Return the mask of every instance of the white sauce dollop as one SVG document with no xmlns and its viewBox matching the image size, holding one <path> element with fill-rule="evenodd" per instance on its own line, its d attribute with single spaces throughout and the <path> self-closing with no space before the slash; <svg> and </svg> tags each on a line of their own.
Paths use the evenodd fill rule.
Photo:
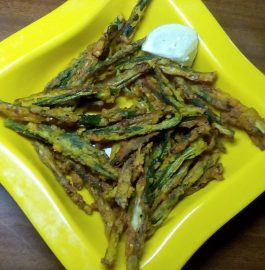
<svg viewBox="0 0 265 270">
<path fill-rule="evenodd" d="M 170 59 L 177 62 L 181 65 L 186 66 L 191 66 L 196 56 L 197 52 L 198 40 L 198 36 L 196 32 L 191 28 L 187 26 L 179 24 L 167 24 L 158 27 L 149 33 L 145 41 L 142 46 L 142 50 L 149 53 Z"/>
</svg>

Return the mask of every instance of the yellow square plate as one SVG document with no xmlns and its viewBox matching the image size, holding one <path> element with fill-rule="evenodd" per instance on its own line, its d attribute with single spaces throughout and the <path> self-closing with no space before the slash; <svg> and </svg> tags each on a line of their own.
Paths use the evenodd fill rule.
<svg viewBox="0 0 265 270">
<path fill-rule="evenodd" d="M 75 207 L 54 178 L 50 171 L 41 163 L 29 142 L 8 129 L 4 128 L 1 119 L 0 126 L 0 174 L 1 182 L 17 202 L 48 245 L 67 269 L 79 270 L 86 269 L 104 269 L 100 262 L 107 244 L 102 223 L 98 214 L 88 217 Z M 136 0 L 69 0 L 53 12 L 0 43 L 0 99 L 8 101 L 42 90 L 46 83 L 89 43 L 97 39 L 106 25 L 117 15 L 121 13 L 128 16 Z M 221 226 L 253 200 L 265 190 L 265 153 L 254 147 L 246 135 L 238 132 L 236 136 L 236 144 L 228 146 L 228 154 L 222 158 L 225 170 L 225 180 L 221 182 L 212 182 L 204 189 L 184 199 L 171 214 L 166 223 L 147 244 L 141 264 L 142 269 L 180 269 L 199 246 Z M 219 77 L 217 85 L 229 92 L 247 105 L 254 107 L 265 117 L 265 76 L 250 64 L 232 43 L 200 0 L 153 0 L 149 8 L 136 38 L 143 36 L 156 26 L 167 23 L 183 23 L 195 28 L 200 37 L 199 51 L 194 68 L 203 71 L 216 70 Z M 116 269 L 124 269 L 124 258 L 121 247 Z"/>
</svg>

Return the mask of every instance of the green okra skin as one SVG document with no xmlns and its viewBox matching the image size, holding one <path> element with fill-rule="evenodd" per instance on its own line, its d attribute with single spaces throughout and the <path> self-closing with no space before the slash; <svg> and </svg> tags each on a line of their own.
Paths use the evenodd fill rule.
<svg viewBox="0 0 265 270">
<path fill-rule="evenodd" d="M 103 151 L 99 150 L 94 147 L 87 141 L 76 133 L 65 132 L 65 131 L 55 126 L 51 126 L 40 124 L 36 124 L 30 123 L 26 125 L 20 123 L 13 120 L 8 119 L 4 122 L 7 127 L 12 129 L 19 133 L 32 138 L 36 138 L 42 140 L 47 143 L 51 144 L 56 151 L 61 152 L 65 156 L 69 157 L 78 162 L 84 165 L 89 167 L 92 171 L 97 172 L 102 175 L 113 180 L 116 180 L 118 176 L 118 171 L 110 165 L 110 163 L 106 155 Z"/>
<path fill-rule="evenodd" d="M 125 19 L 121 16 L 117 16 L 113 22 L 105 29 L 104 33 L 105 41 L 105 45 L 101 55 L 100 54 L 99 58 L 103 59 L 107 57 L 112 49 L 112 44 L 115 39 L 120 36 L 121 31 L 125 24 Z"/>
<path fill-rule="evenodd" d="M 221 134 L 227 137 L 232 140 L 234 139 L 234 131 L 223 124 L 222 121 L 219 116 L 215 113 L 201 100 L 197 98 L 194 98 L 190 100 L 194 106 L 199 106 L 197 107 L 203 108 L 204 112 L 212 126 L 217 129 L 220 133 Z"/>
<path fill-rule="evenodd" d="M 152 211 L 167 197 L 170 192 L 180 184 L 183 179 L 187 174 L 189 169 L 192 162 L 192 160 L 186 160 L 172 177 L 158 190 L 156 190 L 156 196 L 154 196 L 154 200 L 151 211 Z"/>
<path fill-rule="evenodd" d="M 106 68 L 115 63 L 124 57 L 128 55 L 132 54 L 138 50 L 141 46 L 144 40 L 145 39 L 141 39 L 129 45 L 128 45 L 115 53 L 115 54 L 102 61 L 99 61 L 98 63 L 87 68 L 84 73 L 86 75 L 82 78 L 82 82 L 80 83 L 83 83 L 90 77 L 96 73 Z"/>
<path fill-rule="evenodd" d="M 84 64 L 87 60 L 87 54 L 86 50 L 80 54 L 78 58 L 73 60 L 70 65 L 70 66 L 61 72 L 50 82 L 48 84 L 46 87 L 46 91 L 49 91 L 55 88 L 65 88 L 69 87 L 69 82 L 73 75 L 77 72 L 78 68 Z"/>
<path fill-rule="evenodd" d="M 201 100 L 197 98 L 194 98 L 190 100 L 193 105 L 194 103 L 194 106 L 197 106 L 204 109 L 204 113 L 207 117 L 207 118 L 214 128 L 216 128 L 220 133 L 221 134 L 231 139 L 232 141 L 234 138 L 234 131 L 224 125 L 221 120 L 219 116 L 215 113 Z"/>
<path fill-rule="evenodd" d="M 131 119 L 137 116 L 147 113 L 146 109 L 142 108 L 138 108 L 138 106 L 131 106 L 133 107 L 126 108 L 122 108 L 116 107 L 113 109 L 108 109 L 110 110 L 104 109 L 102 110 L 101 115 L 107 119 L 109 123 L 112 123 L 120 121 L 125 118 L 127 119 Z"/>
<path fill-rule="evenodd" d="M 155 229 L 162 225 L 166 219 L 173 208 L 179 200 L 182 195 L 195 183 L 197 182 L 207 169 L 215 165 L 219 158 L 219 153 L 215 153 L 212 155 L 208 155 L 204 156 L 193 166 L 184 179 L 181 184 L 181 185 L 174 189 L 165 199 L 155 210 L 151 216 L 150 220 L 153 227 Z"/>
<path fill-rule="evenodd" d="M 111 42 L 123 27 L 125 22 L 124 18 L 118 15 L 113 22 L 108 25 L 104 32 L 103 36 L 97 41 L 89 46 L 75 59 L 71 62 L 69 66 L 57 75 L 46 87 L 46 91 L 56 88 L 70 88 L 74 86 L 80 86 L 82 81 L 83 74 L 86 67 L 90 66 L 96 63 L 101 56 L 107 54 L 109 47 Z"/>
<path fill-rule="evenodd" d="M 148 53 L 145 53 L 140 55 L 134 56 L 130 56 L 124 59 L 121 59 L 117 64 L 117 70 L 121 71 L 125 70 L 132 69 L 135 65 L 143 63 L 147 63 L 151 61 L 152 60 L 156 59 L 156 56 Z"/>
<path fill-rule="evenodd" d="M 209 108 L 201 99 L 197 98 L 188 98 L 188 99 L 193 105 L 198 107 L 200 108 L 204 108 L 205 114 L 207 117 L 210 123 L 216 122 L 217 123 L 221 123 L 220 117 Z"/>
<path fill-rule="evenodd" d="M 113 79 L 108 82 L 107 83 L 107 84 L 109 87 L 119 89 L 123 88 L 127 86 L 133 82 L 141 76 L 146 73 L 151 69 L 150 65 L 147 63 L 140 63 L 142 64 L 137 64 L 129 70 L 127 70 L 123 73 L 117 76 Z"/>
<path fill-rule="evenodd" d="M 129 18 L 123 29 L 123 32 L 121 36 L 121 40 L 127 43 L 129 43 L 131 42 L 139 24 L 142 19 L 143 16 L 148 5 L 151 1 L 152 0 L 138 0 L 138 1 L 134 8 L 133 9 Z"/>
<path fill-rule="evenodd" d="M 179 95 L 178 99 L 175 97 L 173 89 L 174 87 L 169 81 L 163 74 L 159 68 L 155 68 L 155 71 L 156 77 L 159 83 L 160 89 L 160 95 L 163 99 L 163 100 L 166 104 L 174 106 L 177 109 L 183 108 L 185 105 L 182 98 Z"/>
<path fill-rule="evenodd" d="M 191 91 L 199 97 L 201 98 L 213 106 L 219 109 L 220 110 L 225 110 L 223 111 L 230 110 L 227 108 L 227 104 L 226 100 L 219 99 L 209 91 L 208 91 L 201 86 L 199 85 L 191 85 L 190 88 Z"/>
<path fill-rule="evenodd" d="M 23 106 L 29 106 L 33 105 L 42 106 L 50 106 L 62 104 L 79 99 L 82 97 L 91 98 L 95 99 L 94 98 L 105 101 L 111 97 L 111 92 L 109 88 L 104 88 L 99 90 L 97 89 L 86 89 L 68 90 L 64 90 L 58 89 L 51 92 L 43 92 L 36 94 L 30 96 L 25 98 L 19 99 L 16 100 L 16 103 Z"/>
<path fill-rule="evenodd" d="M 136 124 L 129 126 L 115 125 L 104 128 L 95 129 L 87 130 L 84 134 L 84 136 L 88 139 L 92 141 L 113 141 L 127 139 L 135 136 L 148 134 L 153 132 L 171 128 L 179 124 L 181 120 L 181 116 L 179 113 L 175 113 L 175 114 L 172 118 L 166 119 L 161 122 L 157 124 L 148 124 L 142 123 Z"/>
<path fill-rule="evenodd" d="M 138 103 L 145 102 L 149 111 L 154 111 L 159 109 L 159 110 L 163 111 L 166 109 L 168 110 L 170 107 L 172 112 L 176 110 L 171 106 L 168 106 L 166 100 L 165 102 L 164 97 L 159 91 L 159 87 L 155 85 L 156 86 L 152 85 L 151 88 L 149 84 L 150 79 L 150 75 L 142 78 L 135 83 L 131 89 L 132 89 L 132 93 L 138 98 Z"/>
<path fill-rule="evenodd" d="M 87 113 L 75 112 L 72 107 L 57 107 L 53 108 L 37 106 L 36 105 L 27 107 L 0 101 L 0 112 L 8 117 L 18 121 L 38 123 L 47 123 L 56 124 L 60 126 L 71 126 L 75 125 L 80 126 L 98 126 L 96 127 L 106 126 L 110 123 L 114 123 L 122 120 L 123 119 L 130 119 L 143 114 L 146 113 L 146 109 L 140 109 L 136 106 L 132 106 L 131 108 L 124 108 L 126 109 L 117 108 L 110 110 L 103 109 L 102 114 L 93 114 Z"/>
<path fill-rule="evenodd" d="M 257 146 L 264 150 L 265 148 L 265 121 L 258 113 L 254 108 L 250 108 L 244 105 L 239 101 L 235 99 L 228 94 L 222 91 L 218 91 L 214 88 L 208 89 L 199 85 L 192 85 L 191 90 L 211 105 L 221 111 L 221 119 L 226 123 L 239 128 L 245 131 L 250 137 L 252 139 L 256 137 L 253 141 Z"/>
<path fill-rule="evenodd" d="M 97 126 L 107 126 L 109 123 L 108 119 L 104 118 L 103 116 L 96 114 L 92 114 L 86 113 L 79 116 L 78 123 L 81 125 L 88 126 L 86 125 Z"/>
<path fill-rule="evenodd" d="M 165 132 L 160 142 L 154 147 L 149 159 L 150 160 L 147 168 L 146 169 L 146 173 L 147 179 L 151 179 L 154 175 L 155 170 L 160 166 L 163 159 L 167 156 L 169 152 L 171 147 L 170 132 Z"/>
<path fill-rule="evenodd" d="M 11 129 L 18 133 L 30 138 L 41 141 L 46 141 L 40 135 L 32 132 L 26 127 L 26 124 L 23 124 L 16 121 L 12 119 L 7 118 L 6 120 L 5 118 L 4 124 L 6 127 Z"/>
<path fill-rule="evenodd" d="M 170 75 L 178 76 L 183 77 L 191 81 L 197 82 L 201 82 L 210 83 L 214 82 L 216 78 L 216 73 L 214 72 L 196 72 L 190 69 L 182 67 L 178 64 L 168 59 L 162 58 L 160 58 L 157 62 L 157 64 L 162 71 L 164 73 Z"/>
<path fill-rule="evenodd" d="M 152 189 L 154 190 L 158 190 L 159 191 L 170 179 L 173 175 L 179 168 L 185 160 L 192 159 L 199 155 L 207 149 L 207 145 L 203 139 L 199 138 L 194 142 L 189 145 L 182 153 L 175 155 L 177 154 L 172 154 L 167 157 L 159 169 L 156 173 L 154 177 L 154 181 L 152 185 Z"/>
<path fill-rule="evenodd" d="M 158 122 L 163 115 L 164 112 L 157 111 L 145 114 L 141 114 L 132 118 L 123 119 L 123 120 L 115 124 L 107 126 L 107 127 L 92 129 L 87 130 L 83 131 L 83 134 L 90 140 L 98 141 L 103 140 L 105 140 L 106 135 L 107 136 L 113 136 L 108 138 L 110 139 L 108 140 L 113 140 L 110 138 L 119 136 L 119 134 L 124 132 L 124 130 L 130 132 L 128 131 L 132 132 L 139 129 L 139 126 L 148 125 L 152 125 L 158 123 Z M 130 136 L 130 134 L 127 135 Z"/>
<path fill-rule="evenodd" d="M 254 123 L 254 125 L 259 132 L 261 132 L 264 136 L 265 134 L 265 120 L 260 119 L 256 119 Z"/>
<path fill-rule="evenodd" d="M 91 206 L 85 202 L 85 201 L 82 196 L 78 193 L 75 187 L 70 184 L 68 179 L 66 177 L 65 172 L 61 171 L 57 164 L 61 162 L 61 161 L 55 159 L 53 154 L 51 150 L 46 146 L 39 142 L 35 141 L 34 140 L 33 145 L 41 160 L 54 174 L 66 193 L 75 204 L 82 210 L 86 213 L 90 215 L 93 211 Z"/>
<path fill-rule="evenodd" d="M 69 107 L 61 107 L 52 108 L 36 106 L 36 105 L 28 107 L 17 105 L 19 104 L 12 104 L 0 101 L 0 113 L 4 114 L 8 117 L 18 121 L 37 123 L 48 123 L 66 126 L 79 125 L 105 126 L 108 124 L 108 120 L 105 118 L 99 115 L 81 114 L 73 111 L 73 108 Z"/>
<path fill-rule="evenodd" d="M 190 87 L 191 91 L 210 104 L 214 107 L 222 111 L 226 111 L 231 112 L 229 111 L 233 110 L 236 106 L 239 111 L 241 111 L 241 115 L 243 115 L 242 112 L 247 110 L 248 108 L 240 103 L 240 102 L 234 99 L 230 96 L 227 94 L 220 91 L 217 92 L 215 89 L 210 89 L 208 90 L 199 85 L 193 85 Z M 249 120 L 254 120 L 253 124 L 261 134 L 265 135 L 265 121 L 255 112 L 254 111 L 250 118 L 254 118 L 256 119 L 251 119 Z M 252 116 L 255 115 L 255 117 Z"/>
<path fill-rule="evenodd" d="M 198 94 L 197 87 L 196 88 L 192 88 L 184 79 L 178 78 L 177 80 L 177 84 L 181 86 L 186 99 L 189 101 L 196 107 L 202 108 L 209 121 L 220 133 L 221 134 L 227 137 L 232 140 L 234 139 L 234 131 L 227 127 L 222 123 L 222 121 L 219 116 L 208 107 L 204 100 L 201 99 L 203 95 L 196 95 Z M 206 94 L 207 93 L 202 94 L 205 96 Z"/>
</svg>

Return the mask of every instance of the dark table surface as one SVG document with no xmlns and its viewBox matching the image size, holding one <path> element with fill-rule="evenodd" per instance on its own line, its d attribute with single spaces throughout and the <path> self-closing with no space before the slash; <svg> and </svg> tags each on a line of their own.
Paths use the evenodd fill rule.
<svg viewBox="0 0 265 270">
<path fill-rule="evenodd" d="M 211 270 L 265 270 L 265 194 L 263 194 L 250 205 L 225 225 L 206 242 L 185 265 L 184 270 L 204 269 Z M 60 263 L 42 240 L 18 206 L 0 184 L 0 269 L 7 270 L 45 270 L 64 269 Z M 265 0 L 203 0 L 233 41 L 247 57 L 251 61 L 264 73 L 265 67 Z M 0 0 L 0 41 L 6 37 L 47 13 L 65 1 L 61 0 Z"/>
</svg>

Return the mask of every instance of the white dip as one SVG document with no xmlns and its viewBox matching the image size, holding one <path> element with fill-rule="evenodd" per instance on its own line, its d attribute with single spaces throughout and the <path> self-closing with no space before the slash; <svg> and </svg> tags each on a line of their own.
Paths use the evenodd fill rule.
<svg viewBox="0 0 265 270">
<path fill-rule="evenodd" d="M 165 24 L 167 25 L 162 25 L 156 28 L 151 32 L 148 35 L 145 41 L 142 46 L 142 50 L 150 53 L 156 55 L 170 59 L 177 62 L 181 65 L 186 66 L 191 66 L 194 60 L 197 53 L 198 40 L 198 36 L 196 32 L 190 27 L 179 24 Z"/>
</svg>

